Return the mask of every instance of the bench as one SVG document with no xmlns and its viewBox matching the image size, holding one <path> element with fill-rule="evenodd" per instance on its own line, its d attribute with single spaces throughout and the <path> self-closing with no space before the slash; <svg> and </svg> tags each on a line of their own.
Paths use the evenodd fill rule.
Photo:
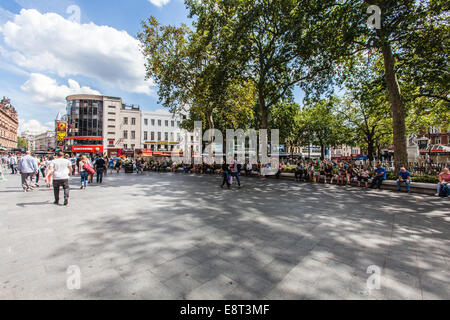
<svg viewBox="0 0 450 320">
<path fill-rule="evenodd" d="M 410 189 L 411 193 L 417 193 L 421 194 L 434 195 L 436 192 L 436 184 L 431 183 L 411 182 Z M 397 190 L 397 182 L 392 180 L 384 180 L 381 188 L 387 190 Z M 280 174 L 280 178 L 289 179 L 295 179 L 295 173 L 288 173 L 284 172 Z M 352 181 L 350 185 L 357 187 L 357 181 Z M 401 185 L 401 191 L 406 191 L 406 188 L 404 184 Z M 321 178 L 319 183 L 323 183 L 323 179 Z M 335 180 L 332 184 L 336 184 Z M 369 187 L 370 185 L 370 179 L 369 181 Z M 272 176 L 266 176 L 269 177 L 274 177 Z M 361 185 L 364 186 L 363 182 Z"/>
</svg>

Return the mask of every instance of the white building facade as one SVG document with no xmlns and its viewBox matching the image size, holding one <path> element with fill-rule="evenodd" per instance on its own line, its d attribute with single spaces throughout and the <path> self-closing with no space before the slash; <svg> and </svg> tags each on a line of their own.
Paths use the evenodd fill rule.
<svg viewBox="0 0 450 320">
<path fill-rule="evenodd" d="M 180 116 L 171 114 L 169 111 L 162 109 L 154 111 L 141 111 L 141 125 L 142 129 L 141 136 L 141 148 L 146 149 L 150 149 L 153 151 L 181 151 L 181 146 L 182 136 L 184 131 L 180 127 L 182 119 Z"/>
</svg>

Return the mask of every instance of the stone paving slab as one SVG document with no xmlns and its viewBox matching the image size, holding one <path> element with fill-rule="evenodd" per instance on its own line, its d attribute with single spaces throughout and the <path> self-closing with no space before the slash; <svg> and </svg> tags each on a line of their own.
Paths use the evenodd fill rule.
<svg viewBox="0 0 450 320">
<path fill-rule="evenodd" d="M 103 185 L 92 184 L 85 190 L 79 190 L 79 177 L 71 178 L 71 199 L 68 207 L 52 205 L 52 191 L 45 187 L 27 193 L 21 192 L 19 176 L 7 175 L 8 181 L 0 184 L 0 299 L 450 299 L 450 213 L 448 199 L 391 192 L 299 183 L 288 180 L 242 178 L 243 188 L 220 189 L 221 177 L 150 172 L 143 174 L 108 174 Z M 72 291 L 67 288 L 68 266 L 78 266 L 81 273 L 81 289 Z M 377 266 L 381 272 L 381 289 L 367 288 L 368 266 Z"/>
</svg>

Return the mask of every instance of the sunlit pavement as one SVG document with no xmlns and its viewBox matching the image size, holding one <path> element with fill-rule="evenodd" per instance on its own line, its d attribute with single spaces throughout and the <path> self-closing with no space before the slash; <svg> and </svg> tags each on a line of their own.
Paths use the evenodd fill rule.
<svg viewBox="0 0 450 320">
<path fill-rule="evenodd" d="M 87 190 L 80 190 L 77 177 L 71 180 L 71 194 L 69 207 L 53 205 L 52 191 L 44 186 L 28 194 L 21 191 L 19 176 L 6 175 L 8 182 L 0 182 L 0 299 L 450 299 L 450 201 L 433 197 L 323 185 L 317 185 L 274 179 L 242 178 L 243 188 L 220 189 L 221 176 L 209 176 L 155 173 L 139 175 L 133 174 L 108 174 L 103 185 L 90 185 Z M 80 289 L 76 290 L 77 278 L 80 270 Z"/>
</svg>

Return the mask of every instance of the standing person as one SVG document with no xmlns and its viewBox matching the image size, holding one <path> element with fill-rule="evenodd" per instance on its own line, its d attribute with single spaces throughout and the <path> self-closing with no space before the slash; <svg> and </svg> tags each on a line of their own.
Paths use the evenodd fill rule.
<svg viewBox="0 0 450 320">
<path fill-rule="evenodd" d="M 104 170 L 103 171 L 103 175 L 106 177 L 108 173 L 108 166 L 107 168 L 109 161 L 109 160 L 107 156 L 105 157 L 102 155 L 100 155 L 101 159 L 102 157 L 105 162 Z"/>
<path fill-rule="evenodd" d="M 76 169 L 78 159 L 77 158 L 74 153 L 70 159 L 69 159 L 71 163 L 72 169 L 72 173 L 74 176 L 76 172 L 75 168 Z"/>
<path fill-rule="evenodd" d="M 111 171 L 112 174 L 114 167 L 114 159 L 111 157 L 108 162 L 109 167 Z"/>
<path fill-rule="evenodd" d="M 86 156 L 84 155 L 82 155 L 79 163 L 78 172 L 80 173 L 81 181 L 81 188 L 79 189 L 86 189 L 87 187 L 87 183 L 89 174 L 86 168 L 89 164 Z"/>
<path fill-rule="evenodd" d="M 238 188 L 242 187 L 240 181 L 239 176 L 241 168 L 241 166 L 242 165 L 238 164 L 237 160 L 233 160 L 231 168 L 232 174 L 232 176 L 236 178 L 236 180 L 238 183 Z"/>
<path fill-rule="evenodd" d="M 90 185 L 93 181 L 93 177 L 95 170 L 92 170 L 90 173 L 88 170 L 88 182 Z M 87 161 L 90 167 L 93 168 L 94 168 L 95 159 L 93 157 L 91 158 L 87 158 Z"/>
<path fill-rule="evenodd" d="M 8 158 L 8 163 L 10 167 L 11 171 L 11 174 L 15 174 L 17 173 L 17 169 L 16 166 L 18 165 L 18 161 L 16 156 L 15 155 L 11 153 L 9 159 Z"/>
<path fill-rule="evenodd" d="M 379 162 L 376 166 L 375 172 L 373 176 L 372 182 L 370 188 L 374 188 L 376 184 L 378 189 L 381 189 L 382 182 L 386 179 L 386 169 L 382 167 L 380 163 Z"/>
<path fill-rule="evenodd" d="M 53 178 L 53 174 L 50 170 L 50 164 L 54 159 L 53 155 L 52 157 L 51 155 L 48 160 L 47 162 L 46 160 L 46 166 L 45 175 L 44 175 L 47 186 L 48 187 L 50 187 L 52 184 Z M 75 172 L 74 170 L 73 172 Z"/>
<path fill-rule="evenodd" d="M 227 185 L 227 188 L 230 189 L 229 176 L 229 169 L 228 164 L 225 163 L 225 160 L 224 163 L 222 165 L 222 169 L 223 181 L 221 187 L 222 189 L 226 182 Z"/>
<path fill-rule="evenodd" d="M 55 198 L 54 204 L 59 206 L 59 195 L 60 187 L 63 187 L 64 193 L 64 205 L 67 206 L 68 204 L 70 187 L 69 186 L 69 177 L 72 172 L 72 162 L 68 159 L 64 157 L 64 152 L 57 152 L 56 159 L 50 162 L 49 168 L 49 172 L 52 172 L 53 176 L 54 200 Z"/>
<path fill-rule="evenodd" d="M 115 166 L 116 172 L 117 173 L 119 173 L 121 168 L 121 161 L 122 160 L 118 159 L 117 158 Z"/>
<path fill-rule="evenodd" d="M 96 178 L 97 183 L 99 183 L 101 184 L 103 180 L 103 175 L 106 169 L 106 161 L 102 158 L 104 157 L 99 157 L 95 162 Z"/>
<path fill-rule="evenodd" d="M 34 158 L 30 155 L 30 151 L 27 151 L 25 156 L 20 159 L 19 164 L 19 171 L 21 175 L 22 186 L 25 193 L 26 192 L 34 189 L 29 183 L 33 178 L 34 174 L 38 173 L 38 167 Z"/>
<path fill-rule="evenodd" d="M 397 185 L 397 191 L 400 191 L 401 189 L 401 184 L 405 182 L 406 190 L 409 194 L 410 192 L 411 175 L 409 171 L 407 171 L 405 167 L 402 167 L 399 172 L 398 174 Z"/>
<path fill-rule="evenodd" d="M 35 187 L 39 187 L 39 183 L 40 173 L 39 168 L 40 170 L 40 161 L 36 155 L 34 153 L 33 157 L 35 162 L 38 169 L 37 173 L 34 175 L 35 179 Z M 33 183 L 33 181 L 30 182 Z"/>
</svg>

